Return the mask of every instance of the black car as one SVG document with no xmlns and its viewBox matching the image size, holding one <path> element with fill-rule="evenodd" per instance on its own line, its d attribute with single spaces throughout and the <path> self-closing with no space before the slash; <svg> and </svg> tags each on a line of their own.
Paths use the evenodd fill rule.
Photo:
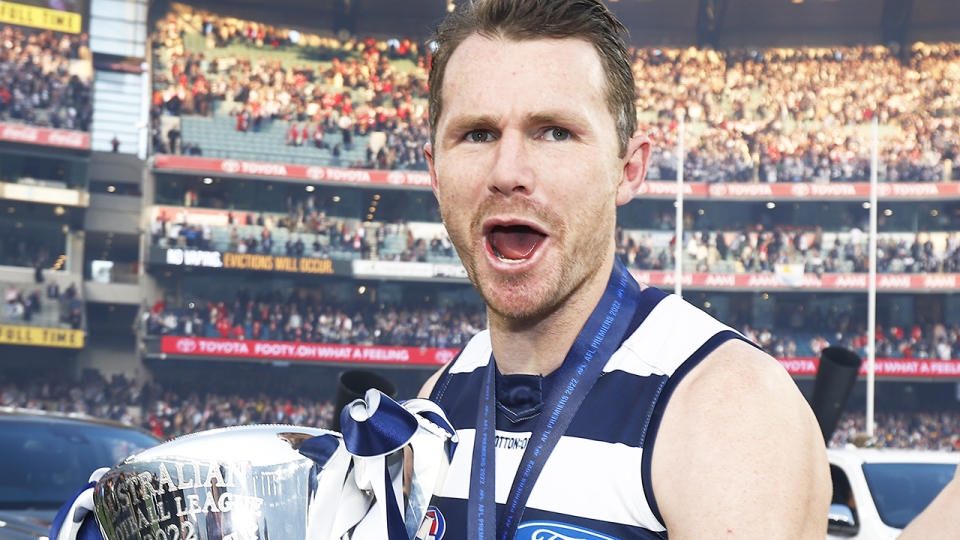
<svg viewBox="0 0 960 540">
<path fill-rule="evenodd" d="M 98 468 L 112 466 L 131 454 L 161 442 L 155 436 L 146 431 L 120 423 L 80 415 L 47 413 L 22 409 L 0 408 L 0 540 L 46 539 L 50 525 L 57 511 L 73 494 L 76 490 L 86 484 L 91 473 Z"/>
</svg>

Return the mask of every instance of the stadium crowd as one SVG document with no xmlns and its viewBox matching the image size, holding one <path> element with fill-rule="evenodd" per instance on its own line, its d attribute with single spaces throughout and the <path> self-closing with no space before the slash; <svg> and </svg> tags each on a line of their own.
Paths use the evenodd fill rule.
<svg viewBox="0 0 960 540">
<path fill-rule="evenodd" d="M 838 298 L 828 303 L 771 295 L 767 301 L 774 302 L 769 317 L 758 317 L 747 310 L 733 309 L 721 319 L 739 330 L 749 339 L 775 357 L 819 357 L 823 349 L 831 345 L 847 347 L 866 358 L 867 334 L 863 316 L 864 307 L 849 299 Z M 876 355 L 880 358 L 907 358 L 945 360 L 960 359 L 960 323 L 928 323 L 917 320 L 907 324 L 888 319 L 885 315 L 897 311 L 889 308 L 878 313 L 876 332 Z M 711 306 L 703 306 L 706 311 L 711 312 Z M 764 324 L 758 324 L 758 320 L 763 320 Z"/>
<path fill-rule="evenodd" d="M 811 323 L 800 332 L 790 329 L 754 328 L 746 324 L 742 326 L 742 332 L 747 338 L 761 346 L 767 353 L 779 358 L 818 357 L 824 348 L 833 345 L 842 346 L 855 351 L 862 356 L 866 357 L 867 334 L 862 325 L 847 324 L 841 320 L 837 326 Z M 878 358 L 894 358 L 948 360 L 960 359 L 960 325 L 913 325 L 909 327 L 890 325 L 878 327 L 877 332 L 876 353 Z M 824 320 L 838 321 L 837 315 L 828 313 Z M 809 317 L 804 320 L 816 321 L 815 317 Z M 806 341 L 798 345 L 797 339 Z"/>
<path fill-rule="evenodd" d="M 827 273 L 863 273 L 868 271 L 869 255 L 867 234 L 855 227 L 842 235 L 825 233 L 818 227 L 801 228 L 791 227 L 765 227 L 757 225 L 737 231 L 692 231 L 685 235 L 684 252 L 692 266 L 686 271 L 707 272 L 713 271 L 747 273 L 773 273 L 777 265 L 794 264 L 802 266 L 804 272 L 820 275 Z M 954 273 L 960 270 L 960 233 L 943 234 L 942 246 L 936 246 L 932 235 L 925 233 L 916 234 L 909 240 L 903 235 L 879 235 L 877 245 L 877 271 L 881 273 Z M 623 233 L 618 244 L 618 251 L 623 261 L 631 268 L 661 270 L 673 267 L 675 238 L 671 238 L 668 246 L 656 245 L 648 233 L 633 234 Z"/>
<path fill-rule="evenodd" d="M 158 383 L 139 384 L 117 374 L 108 380 L 97 373 L 87 372 L 81 384 L 50 378 L 38 380 L 7 380 L 0 384 L 0 405 L 50 411 L 82 413 L 138 425 L 165 439 L 212 428 L 259 423 L 287 423 L 331 429 L 334 410 L 333 400 L 313 397 L 238 391 L 225 393 L 166 387 Z M 876 418 L 876 437 L 870 442 L 871 446 L 890 448 L 935 449 L 960 452 L 960 413 L 948 410 L 911 413 L 877 413 Z M 834 447 L 842 446 L 853 441 L 865 429 L 862 414 L 847 413 L 842 416 L 830 443 Z"/>
<path fill-rule="evenodd" d="M 686 145 L 685 177 L 708 182 L 731 181 L 864 181 L 869 178 L 870 134 L 863 127 L 876 116 L 883 129 L 880 138 L 881 177 L 891 181 L 938 181 L 950 176 L 960 141 L 956 116 L 960 109 L 960 95 L 955 84 L 960 78 L 960 43 L 929 44 L 916 43 L 902 61 L 886 47 L 856 47 L 756 49 L 721 52 L 707 49 L 637 49 L 634 66 L 639 88 L 638 109 L 656 117 L 648 126 L 656 147 L 676 147 L 679 115 L 692 124 Z M 668 152 L 655 156 L 653 177 L 675 177 L 676 156 Z"/>
<path fill-rule="evenodd" d="M 181 247 L 242 253 L 268 253 L 295 256 L 329 257 L 332 252 L 344 252 L 361 258 L 405 261 L 452 260 L 456 255 L 446 234 L 433 233 L 429 236 L 415 236 L 415 230 L 404 223 L 366 222 L 327 215 L 324 210 L 313 209 L 285 216 L 248 214 L 244 224 L 228 217 L 226 245 L 214 245 L 217 226 L 177 223 L 163 213 L 152 224 L 153 245 L 165 247 Z M 823 232 L 820 228 L 770 227 L 756 225 L 732 231 L 691 231 L 684 235 L 685 270 L 699 272 L 744 273 L 772 273 L 780 265 L 799 265 L 802 270 L 819 276 L 826 273 L 863 273 L 868 271 L 869 256 L 866 233 L 855 227 L 842 234 Z M 879 235 L 877 272 L 895 274 L 960 272 L 960 233 L 952 232 L 936 238 L 928 233 L 917 233 L 909 240 L 905 234 Z M 618 240 L 618 255 L 628 267 L 643 270 L 668 270 L 674 267 L 674 236 L 653 231 L 621 231 Z M 401 251 L 382 250 L 389 237 L 400 238 Z M 258 233 L 242 235 L 237 225 L 256 225 Z M 279 228 L 288 233 L 282 246 L 275 242 L 274 233 Z"/>
<path fill-rule="evenodd" d="M 486 327 L 486 314 L 482 307 L 460 306 L 437 308 L 388 305 L 347 306 L 340 303 L 324 302 L 304 294 L 261 291 L 253 297 L 248 291 L 242 291 L 229 301 L 198 299 L 189 300 L 182 306 L 169 306 L 161 299 L 141 315 L 141 327 L 149 335 L 176 335 L 238 339 L 331 343 L 365 345 L 413 346 L 445 348 L 460 348 L 476 333 Z"/>
<path fill-rule="evenodd" d="M 152 223 L 152 244 L 159 247 L 181 247 L 205 250 L 223 250 L 234 253 L 256 253 L 304 257 L 328 258 L 335 254 L 347 257 L 410 262 L 447 261 L 454 260 L 456 254 L 446 234 L 435 234 L 430 237 L 415 237 L 412 229 L 401 223 L 365 223 L 357 219 L 347 219 L 327 216 L 322 212 L 316 212 L 305 220 L 298 222 L 261 215 L 247 223 L 226 225 L 226 243 L 217 244 L 214 239 L 217 230 L 223 227 L 171 222 L 164 215 Z M 276 228 L 285 229 L 287 239 L 280 244 L 274 239 Z M 401 248 L 394 250 L 385 249 L 389 238 L 399 241 Z M 256 232 L 240 233 L 240 227 L 254 224 Z"/>
<path fill-rule="evenodd" d="M 31 289 L 20 284 L 7 283 L 5 289 L 5 305 L 0 318 L 0 322 L 10 323 L 18 325 L 61 326 L 76 329 L 82 328 L 84 317 L 84 306 L 75 285 L 71 283 L 63 292 L 55 281 L 51 281 L 44 286 L 40 281 Z"/>
<path fill-rule="evenodd" d="M 875 417 L 875 433 L 873 438 L 868 441 L 867 446 L 879 448 L 889 448 L 952 451 L 960 451 L 960 412 L 946 410 L 935 412 L 931 411 L 916 413 L 899 412 L 895 413 L 877 413 Z M 838 425 L 829 442 L 830 447 L 841 447 L 852 442 L 858 438 L 858 434 L 865 432 L 865 417 L 861 414 L 847 414 L 841 416 Z"/>
<path fill-rule="evenodd" d="M 141 314 L 141 328 L 148 336 L 174 335 L 214 338 L 370 345 L 410 346 L 448 348 L 461 348 L 475 333 L 486 327 L 486 316 L 483 306 L 419 307 L 328 302 L 300 291 L 283 294 L 277 291 L 261 291 L 253 295 L 244 289 L 231 299 L 225 300 L 189 296 L 182 304 L 160 300 Z M 766 325 L 757 325 L 755 319 L 740 320 L 734 311 L 726 319 L 747 337 L 776 358 L 818 357 L 823 349 L 831 345 L 845 346 L 864 355 L 867 342 L 861 314 L 852 306 L 808 307 L 776 304 L 773 320 Z M 909 358 L 948 360 L 960 358 L 960 324 L 924 324 L 900 325 L 880 320 L 877 329 L 877 356 L 883 358 Z"/>
<path fill-rule="evenodd" d="M 17 26 L 0 25 L 0 122 L 13 122 L 54 128 L 89 131 L 92 114 L 92 56 L 89 50 L 86 35 L 74 35 L 50 31 L 40 31 Z"/>
<path fill-rule="evenodd" d="M 652 179 L 676 176 L 679 119 L 687 121 L 685 179 L 707 182 L 865 181 L 869 178 L 870 140 L 867 125 L 875 116 L 883 127 L 880 138 L 881 178 L 890 181 L 938 181 L 955 177 L 952 164 L 960 147 L 960 84 L 960 43 L 916 44 L 902 56 L 885 47 L 782 48 L 739 50 L 633 48 L 641 126 L 653 139 Z M 342 145 L 351 145 L 355 135 L 382 134 L 367 149 L 366 158 L 349 166 L 386 169 L 422 169 L 425 165 L 420 149 L 429 136 L 426 120 L 426 70 L 431 56 L 409 40 L 338 40 L 183 8 L 168 15 L 155 31 L 155 113 L 208 115 L 219 101 L 236 117 L 236 130 L 257 132 L 263 122 L 284 121 L 286 145 L 313 145 L 323 152 L 338 152 L 340 143 L 328 144 L 324 135 L 334 130 L 342 134 Z M 307 51 L 314 58 L 294 64 L 280 59 L 281 51 Z M 204 49 L 187 47 L 187 34 L 203 36 Z"/>
<path fill-rule="evenodd" d="M 74 412 L 123 422 L 141 427 L 164 439 L 203 430 L 229 426 L 262 423 L 283 423 L 328 428 L 332 427 L 333 405 L 332 401 L 313 398 L 270 395 L 261 392 L 237 393 L 203 393 L 183 388 L 167 388 L 157 383 L 138 384 L 122 376 L 113 376 L 109 381 L 95 372 L 85 372 L 81 385 L 53 377 L 41 380 L 8 380 L 0 385 L 0 405 L 60 412 Z"/>
<path fill-rule="evenodd" d="M 421 148 L 429 133 L 425 114 L 426 67 L 417 45 L 409 40 L 376 41 L 372 39 L 342 42 L 331 38 L 185 9 L 164 19 L 152 38 L 155 48 L 153 115 L 156 121 L 161 113 L 211 115 L 221 106 L 234 117 L 236 131 L 257 133 L 266 122 L 286 122 L 285 145 L 311 145 L 338 158 L 342 148 L 351 148 L 355 137 L 377 132 L 384 135 L 380 142 L 367 148 L 366 161 L 348 164 L 353 167 L 388 169 L 426 169 Z M 208 51 L 242 45 L 250 55 L 207 53 L 187 48 L 183 35 L 189 32 L 203 36 Z M 263 51 L 303 51 L 311 59 L 292 64 Z M 398 70 L 390 60 L 404 59 L 415 62 L 413 70 Z M 330 132 L 340 133 L 340 141 L 329 145 L 324 138 Z M 165 150 L 162 137 L 154 137 L 155 150 Z M 166 152 L 177 145 L 172 141 Z"/>
</svg>

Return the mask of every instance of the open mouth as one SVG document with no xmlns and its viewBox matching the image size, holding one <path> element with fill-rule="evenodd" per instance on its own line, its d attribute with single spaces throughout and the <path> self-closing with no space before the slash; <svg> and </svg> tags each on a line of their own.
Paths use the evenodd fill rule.
<svg viewBox="0 0 960 540">
<path fill-rule="evenodd" d="M 519 263 L 531 258 L 537 248 L 546 237 L 545 234 L 526 225 L 498 225 L 491 228 L 487 235 L 487 240 L 494 255 L 501 261 L 509 263 Z"/>
</svg>

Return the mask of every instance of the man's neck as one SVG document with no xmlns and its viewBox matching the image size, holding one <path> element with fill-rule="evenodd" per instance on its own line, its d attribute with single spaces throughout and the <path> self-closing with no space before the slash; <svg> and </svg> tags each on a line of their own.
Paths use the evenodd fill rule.
<svg viewBox="0 0 960 540">
<path fill-rule="evenodd" d="M 489 313 L 491 341 L 498 370 L 504 374 L 524 374 L 547 375 L 561 366 L 569 350 L 603 295 L 613 269 L 613 256 L 587 278 L 584 283 L 550 313 L 535 320 L 524 320 L 508 319 L 491 312 Z"/>
</svg>

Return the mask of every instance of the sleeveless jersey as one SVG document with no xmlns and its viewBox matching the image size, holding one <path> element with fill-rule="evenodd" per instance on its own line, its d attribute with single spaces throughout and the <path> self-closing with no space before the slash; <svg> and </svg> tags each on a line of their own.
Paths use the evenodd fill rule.
<svg viewBox="0 0 960 540">
<path fill-rule="evenodd" d="M 650 478 L 650 460 L 657 429 L 670 394 L 684 375 L 726 340 L 746 338 L 680 298 L 650 287 L 642 291 L 629 333 L 617 351 L 606 362 L 602 374 L 585 399 L 536 480 L 515 539 L 564 538 L 616 540 L 666 538 L 666 532 L 653 495 Z M 479 394 L 492 351 L 489 330 L 476 335 L 440 377 L 430 396 L 446 413 L 460 439 L 442 489 L 432 498 L 429 516 L 435 522 L 427 530 L 426 540 L 458 540 L 466 537 L 467 505 Z M 499 400 L 508 379 L 524 375 L 501 376 L 497 374 L 497 396 L 495 497 L 499 513 L 503 507 L 540 407 L 507 407 Z M 546 387 L 552 382 L 549 374 L 541 382 Z"/>
</svg>

